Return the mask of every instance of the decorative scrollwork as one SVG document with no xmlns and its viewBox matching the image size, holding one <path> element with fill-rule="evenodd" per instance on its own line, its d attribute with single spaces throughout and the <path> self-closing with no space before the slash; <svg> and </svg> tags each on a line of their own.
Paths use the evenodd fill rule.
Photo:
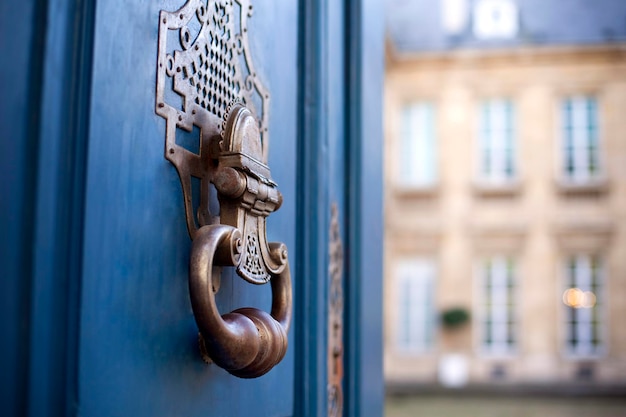
<svg viewBox="0 0 626 417">
<path fill-rule="evenodd" d="M 269 93 L 258 77 L 252 61 L 248 43 L 248 20 L 252 15 L 253 8 L 249 0 L 188 0 L 184 6 L 175 12 L 161 11 L 159 17 L 159 38 L 157 68 L 156 112 L 167 121 L 166 130 L 165 157 L 175 165 L 180 176 L 184 196 L 188 230 L 192 239 L 199 227 L 217 222 L 218 213 L 209 212 L 210 189 L 215 165 L 207 162 L 215 152 L 212 148 L 213 138 L 223 134 L 223 119 L 227 116 L 229 104 L 239 102 L 249 109 L 255 118 L 260 135 L 261 153 L 258 158 L 260 163 L 267 163 L 269 107 Z M 176 141 L 180 131 L 193 132 L 194 126 L 199 128 L 198 146 L 199 152 L 185 147 Z M 192 201 L 191 177 L 200 178 L 200 203 Z"/>
<path fill-rule="evenodd" d="M 252 277 L 254 281 L 258 282 L 263 281 L 267 282 L 270 278 L 270 277 L 263 265 L 262 262 L 258 239 L 256 232 L 252 232 L 247 235 L 246 243 L 246 247 L 243 260 L 240 265 L 240 273 L 246 276 Z"/>
</svg>

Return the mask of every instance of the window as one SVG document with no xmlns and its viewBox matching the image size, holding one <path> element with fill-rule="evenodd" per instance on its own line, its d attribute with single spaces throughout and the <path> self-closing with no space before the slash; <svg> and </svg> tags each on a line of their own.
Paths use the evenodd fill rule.
<svg viewBox="0 0 626 417">
<path fill-rule="evenodd" d="M 480 108 L 479 137 L 479 179 L 483 182 L 501 184 L 512 182 L 516 178 L 514 127 L 513 125 L 514 109 L 510 100 L 504 99 L 491 99 L 482 103 Z"/>
<path fill-rule="evenodd" d="M 575 183 L 585 183 L 598 178 L 601 172 L 599 152 L 598 126 L 597 115 L 597 104 L 595 98 L 584 96 L 577 96 L 565 99 L 562 104 L 563 164 L 563 175 L 568 182 Z"/>
<path fill-rule="evenodd" d="M 571 257 L 566 261 L 565 272 L 566 282 L 562 300 L 565 305 L 565 349 L 567 354 L 574 356 L 585 357 L 592 356 L 602 353 L 604 345 L 604 339 L 602 333 L 602 302 L 603 270 L 599 256 L 580 255 Z"/>
<path fill-rule="evenodd" d="M 398 262 L 396 273 L 398 297 L 398 318 L 397 345 L 400 351 L 411 353 L 422 353 L 428 351 L 433 345 L 435 317 L 433 303 L 433 288 L 435 276 L 435 266 L 432 261 L 423 259 L 412 259 Z"/>
<path fill-rule="evenodd" d="M 513 38 L 518 33 L 518 24 L 517 7 L 513 0 L 477 0 L 474 7 L 473 19 L 474 25 L 474 35 L 480 39 L 488 39 L 501 38 L 499 39 Z"/>
<path fill-rule="evenodd" d="M 468 18 L 468 0 L 443 0 L 441 3 L 442 11 L 441 9 L 442 25 L 445 32 L 451 35 L 459 34 L 465 30 Z"/>
<path fill-rule="evenodd" d="M 434 110 L 432 104 L 425 102 L 416 102 L 405 106 L 402 110 L 401 133 L 398 150 L 399 174 L 398 182 L 400 186 L 408 188 L 416 188 L 432 186 L 436 180 L 436 154 L 434 120 Z"/>
<path fill-rule="evenodd" d="M 515 264 L 511 258 L 503 257 L 493 257 L 482 262 L 480 269 L 481 287 L 480 325 L 481 331 L 481 349 L 484 353 L 496 355 L 504 355 L 513 353 L 516 346 L 516 316 L 515 293 L 516 288 L 515 277 Z"/>
</svg>

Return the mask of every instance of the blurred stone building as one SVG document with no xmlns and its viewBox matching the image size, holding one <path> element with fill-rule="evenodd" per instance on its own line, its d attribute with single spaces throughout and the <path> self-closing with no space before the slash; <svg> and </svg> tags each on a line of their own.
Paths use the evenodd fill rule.
<svg viewBox="0 0 626 417">
<path fill-rule="evenodd" d="M 385 257 L 385 371 L 388 384 L 555 384 L 590 383 L 596 386 L 626 386 L 626 1 L 594 0 L 543 1 L 530 0 L 388 0 L 388 45 L 385 108 L 386 217 Z M 456 319 L 466 310 L 468 321 L 454 326 Z M 441 315 L 449 311 L 448 325 L 442 324 Z"/>
</svg>

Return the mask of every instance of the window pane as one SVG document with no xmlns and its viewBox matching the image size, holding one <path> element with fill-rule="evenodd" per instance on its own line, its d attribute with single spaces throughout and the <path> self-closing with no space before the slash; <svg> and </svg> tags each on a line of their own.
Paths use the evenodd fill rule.
<svg viewBox="0 0 626 417">
<path fill-rule="evenodd" d="M 595 98 L 586 96 L 577 96 L 564 99 L 562 103 L 563 141 L 563 173 L 568 180 L 579 182 L 589 181 L 598 175 L 600 171 L 597 103 Z"/>
<path fill-rule="evenodd" d="M 406 105 L 402 110 L 402 120 L 401 137 L 398 148 L 400 165 L 399 174 L 399 183 L 404 186 L 417 187 L 432 185 L 436 180 L 436 163 L 435 122 L 435 112 L 432 104 L 424 102 L 417 102 Z"/>
<path fill-rule="evenodd" d="M 507 177 L 512 177 L 514 173 L 514 142 L 513 109 L 511 101 L 506 101 L 505 106 L 506 111 L 505 134 L 505 169 Z"/>
<path fill-rule="evenodd" d="M 512 259 L 504 257 L 493 257 L 483 261 L 481 272 L 481 279 L 483 283 L 482 305 L 481 309 L 483 322 L 482 327 L 483 352 L 494 354 L 504 354 L 511 353 L 515 348 L 516 317 L 515 312 L 515 283 L 514 279 L 515 264 Z"/>
<path fill-rule="evenodd" d="M 479 115 L 480 120 L 479 139 L 480 174 L 483 180 L 499 182 L 511 180 L 515 175 L 514 108 L 510 100 L 500 99 L 486 100 L 481 105 Z"/>
<path fill-rule="evenodd" d="M 399 262 L 397 266 L 397 289 L 401 301 L 398 307 L 398 331 L 397 340 L 398 348 L 406 352 L 417 353 L 426 351 L 432 348 L 435 316 L 433 308 L 433 292 L 435 272 L 434 264 L 431 260 L 419 259 L 407 259 Z"/>
<path fill-rule="evenodd" d="M 603 319 L 600 305 L 603 275 L 599 257 L 587 255 L 570 256 L 566 264 L 567 277 L 565 290 L 571 289 L 572 297 L 564 297 L 565 306 L 566 346 L 566 352 L 571 355 L 578 356 L 589 356 L 601 353 L 604 345 L 601 329 Z"/>
</svg>

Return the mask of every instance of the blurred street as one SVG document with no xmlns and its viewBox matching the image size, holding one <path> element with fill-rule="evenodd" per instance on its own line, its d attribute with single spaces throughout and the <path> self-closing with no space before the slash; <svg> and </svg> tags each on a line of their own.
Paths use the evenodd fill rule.
<svg viewBox="0 0 626 417">
<path fill-rule="evenodd" d="M 427 396 L 402 396 L 398 397 L 388 397 L 385 406 L 385 417 L 392 417 L 545 417 L 626 417 L 626 398 L 599 398 L 565 397 L 554 398 L 542 397 L 500 397 L 496 398 L 482 397 Z"/>
</svg>

